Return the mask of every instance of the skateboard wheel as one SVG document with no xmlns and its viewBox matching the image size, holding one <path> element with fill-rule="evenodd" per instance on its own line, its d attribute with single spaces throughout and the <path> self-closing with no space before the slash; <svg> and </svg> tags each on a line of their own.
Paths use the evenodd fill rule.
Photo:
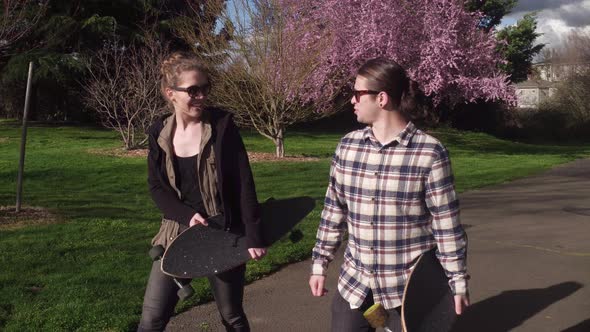
<svg viewBox="0 0 590 332">
<path fill-rule="evenodd" d="M 149 255 L 153 261 L 157 261 L 158 260 L 162 257 L 164 253 L 164 249 L 162 245 L 156 245 L 158 246 L 153 246 L 149 251 Z"/>
<path fill-rule="evenodd" d="M 179 290 L 177 293 L 178 297 L 183 301 L 189 298 L 193 295 L 194 295 L 194 291 L 193 287 L 189 284 L 188 284 L 179 289 Z"/>
</svg>

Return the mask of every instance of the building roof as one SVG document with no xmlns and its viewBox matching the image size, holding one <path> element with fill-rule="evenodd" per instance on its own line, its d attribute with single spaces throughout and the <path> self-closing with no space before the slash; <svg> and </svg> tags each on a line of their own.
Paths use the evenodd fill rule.
<svg viewBox="0 0 590 332">
<path fill-rule="evenodd" d="M 532 79 L 534 80 L 529 80 L 522 82 L 516 84 L 516 87 L 520 89 L 533 88 L 551 88 L 555 86 L 555 83 L 553 82 L 537 79 Z"/>
<path fill-rule="evenodd" d="M 590 62 L 586 61 L 574 61 L 566 59 L 562 60 L 544 61 L 543 61 L 530 64 L 534 67 L 545 66 L 569 66 L 573 65 L 578 66 L 590 66 Z"/>
</svg>

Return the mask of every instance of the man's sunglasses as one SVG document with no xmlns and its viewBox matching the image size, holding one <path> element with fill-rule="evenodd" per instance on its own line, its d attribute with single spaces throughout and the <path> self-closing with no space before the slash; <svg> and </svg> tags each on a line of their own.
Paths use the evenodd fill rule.
<svg viewBox="0 0 590 332">
<path fill-rule="evenodd" d="M 211 85 L 207 83 L 207 84 L 199 86 L 197 85 L 190 86 L 185 88 L 174 86 L 170 88 L 176 91 L 187 92 L 188 94 L 191 98 L 195 98 L 201 96 L 207 96 L 210 90 Z"/>
<path fill-rule="evenodd" d="M 360 100 L 360 97 L 366 94 L 376 95 L 380 93 L 380 91 L 370 90 L 354 90 L 353 88 L 352 93 L 353 94 L 355 101 L 357 104 Z"/>
</svg>

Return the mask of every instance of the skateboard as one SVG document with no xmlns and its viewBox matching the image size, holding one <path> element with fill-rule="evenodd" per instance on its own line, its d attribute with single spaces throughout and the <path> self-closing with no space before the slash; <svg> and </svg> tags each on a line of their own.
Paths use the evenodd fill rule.
<svg viewBox="0 0 590 332">
<path fill-rule="evenodd" d="M 456 315 L 454 305 L 454 296 L 448 284 L 449 279 L 446 274 L 436 255 L 436 247 L 420 256 L 405 286 L 402 302 L 402 327 L 405 332 L 445 332 L 450 331 L 456 319 Z"/>
<path fill-rule="evenodd" d="M 161 246 L 154 247 L 150 253 L 151 257 L 161 259 L 161 269 L 163 273 L 173 277 L 180 289 L 178 294 L 182 300 L 193 295 L 186 285 L 182 285 L 179 279 L 189 279 L 203 277 L 223 272 L 247 262 L 250 258 L 244 234 L 234 233 L 224 230 L 225 222 L 223 216 L 214 216 L 207 219 L 208 226 L 196 226 L 186 229 L 173 240 L 165 251 Z M 287 199 L 269 199 L 260 206 L 263 239 L 268 246 L 285 236 L 295 225 L 306 217 L 314 209 L 315 201 L 309 197 L 298 197 Z"/>
</svg>

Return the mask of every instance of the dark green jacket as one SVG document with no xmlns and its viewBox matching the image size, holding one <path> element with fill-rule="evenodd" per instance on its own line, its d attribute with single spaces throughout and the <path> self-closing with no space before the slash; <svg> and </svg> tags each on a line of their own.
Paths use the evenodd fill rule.
<svg viewBox="0 0 590 332">
<path fill-rule="evenodd" d="M 252 174 L 244 144 L 230 113 L 214 108 L 207 108 L 203 120 L 203 130 L 198 165 L 199 184 L 208 216 L 224 213 L 226 230 L 245 234 L 249 247 L 265 247 L 261 234 L 259 206 Z M 175 118 L 173 114 L 157 120 L 149 129 L 148 180 L 149 188 L 154 201 L 163 214 L 164 219 L 160 232 L 154 239 L 153 243 L 166 246 L 181 230 L 187 227 L 190 220 L 197 211 L 182 202 L 180 191 L 176 187 L 174 169 L 172 165 L 172 137 L 175 127 Z"/>
</svg>

